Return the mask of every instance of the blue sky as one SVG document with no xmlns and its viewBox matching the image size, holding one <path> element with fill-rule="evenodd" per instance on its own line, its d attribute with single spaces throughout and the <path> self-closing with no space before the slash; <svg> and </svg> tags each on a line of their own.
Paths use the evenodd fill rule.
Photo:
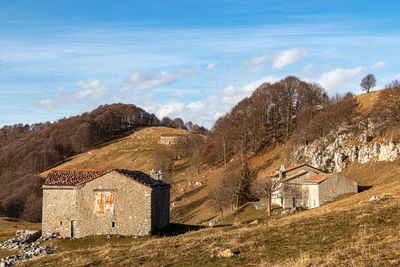
<svg viewBox="0 0 400 267">
<path fill-rule="evenodd" d="M 109 104 L 118 102 L 135 104 L 159 116 L 179 117 L 210 128 L 216 119 L 228 111 L 242 98 L 250 95 L 257 86 L 266 81 L 274 82 L 288 75 L 295 75 L 304 80 L 319 82 L 331 94 L 349 91 L 360 93 L 359 82 L 362 77 L 371 72 L 377 76 L 379 89 L 392 80 L 400 77 L 400 69 L 396 66 L 400 59 L 400 36 L 399 1 L 232 1 L 228 0 L 214 1 L 156 1 L 152 0 L 144 1 L 10 1 L 0 0 L 0 126 L 5 125 L 51 121 L 89 111 L 102 104 Z"/>
</svg>

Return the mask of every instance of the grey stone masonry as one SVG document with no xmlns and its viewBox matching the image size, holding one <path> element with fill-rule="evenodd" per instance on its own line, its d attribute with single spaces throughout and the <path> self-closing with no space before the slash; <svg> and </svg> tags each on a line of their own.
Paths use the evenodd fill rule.
<svg viewBox="0 0 400 267">
<path fill-rule="evenodd" d="M 160 230 L 169 223 L 170 201 L 170 185 L 160 180 L 154 179 L 144 173 L 124 170 L 113 170 L 85 182 L 81 182 L 77 185 L 60 185 L 49 182 L 43 186 L 43 206 L 42 229 L 43 233 L 50 232 L 58 232 L 61 237 L 76 238 L 92 235 L 111 235 L 140 236 L 147 235 Z M 57 181 L 62 181 L 59 176 Z M 58 175 L 53 173 L 52 177 Z"/>
</svg>

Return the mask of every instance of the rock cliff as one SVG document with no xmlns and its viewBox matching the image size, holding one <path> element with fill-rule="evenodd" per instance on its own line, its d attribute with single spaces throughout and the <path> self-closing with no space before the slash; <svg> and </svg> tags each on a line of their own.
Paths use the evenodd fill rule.
<svg viewBox="0 0 400 267">
<path fill-rule="evenodd" d="M 308 162 L 314 166 L 318 167 L 330 172 L 341 172 L 352 162 L 356 162 L 363 164 L 370 162 L 383 161 L 393 161 L 400 155 L 400 144 L 395 144 L 392 140 L 383 138 L 382 141 L 376 142 L 373 141 L 375 136 L 372 126 L 367 129 L 357 133 L 342 128 L 335 131 L 322 138 L 316 140 L 310 144 L 297 147 L 291 155 L 289 160 L 295 163 Z"/>
</svg>

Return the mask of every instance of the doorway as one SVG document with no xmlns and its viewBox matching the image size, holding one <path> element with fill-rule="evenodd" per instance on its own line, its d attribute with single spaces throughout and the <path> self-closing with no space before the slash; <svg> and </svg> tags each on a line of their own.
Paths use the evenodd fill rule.
<svg viewBox="0 0 400 267">
<path fill-rule="evenodd" d="M 75 238 L 76 234 L 75 235 L 76 227 L 76 222 L 75 220 L 71 220 L 71 239 Z"/>
</svg>

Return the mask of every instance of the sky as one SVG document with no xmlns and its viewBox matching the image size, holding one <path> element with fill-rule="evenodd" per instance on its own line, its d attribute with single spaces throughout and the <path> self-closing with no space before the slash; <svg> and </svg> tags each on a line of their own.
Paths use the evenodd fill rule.
<svg viewBox="0 0 400 267">
<path fill-rule="evenodd" d="M 238 101 L 250 95 L 262 82 L 275 82 L 289 75 L 294 75 L 305 81 L 317 82 L 325 88 L 329 95 L 351 91 L 356 94 L 362 93 L 359 84 L 362 77 L 371 72 L 377 77 L 377 86 L 373 89 L 380 89 L 393 80 L 400 77 L 400 70 L 397 66 L 400 61 L 400 17 L 398 13 L 400 1 L 350 1 L 306 0 L 302 1 L 254 0 L 166 0 L 162 1 L 92 0 L 66 1 L 0 0 L 0 126 L 22 123 L 51 122 L 95 109 L 99 105 L 117 103 L 134 104 L 158 116 L 181 117 L 185 122 L 189 121 L 211 128 L 215 121 L 231 109 Z"/>
</svg>

